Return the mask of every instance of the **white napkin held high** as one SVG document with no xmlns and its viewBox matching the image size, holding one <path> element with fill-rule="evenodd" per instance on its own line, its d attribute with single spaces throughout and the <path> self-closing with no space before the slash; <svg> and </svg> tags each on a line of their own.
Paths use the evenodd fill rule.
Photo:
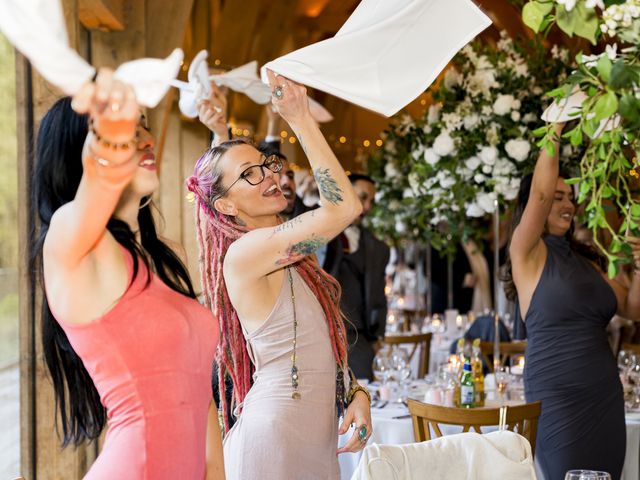
<svg viewBox="0 0 640 480">
<path fill-rule="evenodd" d="M 31 63 L 45 79 L 68 95 L 73 95 L 88 81 L 95 75 L 96 70 L 81 57 L 75 50 L 70 47 L 62 10 L 59 0 L 0 0 L 0 30 L 7 38 Z M 138 103 L 148 107 L 155 107 L 166 93 L 169 87 L 169 81 L 177 75 L 184 55 L 180 49 L 176 49 L 170 56 L 163 60 L 146 58 L 122 64 L 115 72 L 115 77 L 133 87 Z"/>
<path fill-rule="evenodd" d="M 266 68 L 292 80 L 323 91 L 386 116 L 393 115 L 421 94 L 436 78 L 460 49 L 491 24 L 491 20 L 470 0 L 362 0 L 352 15 L 334 37 L 297 50 L 266 64 L 261 71 L 262 80 L 267 83 Z"/>
</svg>

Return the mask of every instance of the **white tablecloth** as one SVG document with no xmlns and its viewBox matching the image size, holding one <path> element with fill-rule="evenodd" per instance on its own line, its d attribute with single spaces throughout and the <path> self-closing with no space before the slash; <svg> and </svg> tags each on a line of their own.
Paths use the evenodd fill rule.
<svg viewBox="0 0 640 480">
<path fill-rule="evenodd" d="M 408 415 L 408 410 L 401 404 L 388 404 L 384 409 L 372 409 L 373 433 L 368 443 L 391 444 L 397 444 L 414 443 L 414 438 L 412 422 L 410 417 L 402 418 L 392 418 L 400 416 Z M 626 419 L 627 432 L 627 441 L 625 462 L 623 471 L 622 480 L 640 480 L 640 414 L 628 415 Z M 341 480 L 349 480 L 354 473 L 362 453 L 346 453 L 339 455 L 339 461 L 341 472 Z M 461 432 L 461 427 L 442 425 L 441 429 L 444 436 Z M 351 436 L 352 430 L 339 438 L 339 444 L 343 446 Z M 498 427 L 486 427 L 485 433 L 496 429 Z M 538 473 L 538 480 L 544 480 L 542 476 Z"/>
</svg>

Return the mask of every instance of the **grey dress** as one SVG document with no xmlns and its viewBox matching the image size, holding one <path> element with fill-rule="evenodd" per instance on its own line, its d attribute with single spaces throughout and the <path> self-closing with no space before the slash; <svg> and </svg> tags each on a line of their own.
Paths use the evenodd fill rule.
<svg viewBox="0 0 640 480">
<path fill-rule="evenodd" d="M 544 241 L 548 249 L 548 255 L 541 277 L 533 295 L 526 319 L 528 343 L 524 375 L 527 402 L 542 400 L 542 411 L 538 428 L 536 456 L 547 480 L 562 480 L 567 471 L 573 469 L 603 470 L 609 472 L 614 480 L 619 479 L 624 461 L 626 441 L 623 394 L 615 360 L 607 340 L 606 326 L 617 310 L 617 301 L 613 290 L 589 261 L 572 250 L 565 237 L 547 236 Z"/>
<path fill-rule="evenodd" d="M 245 399 L 238 419 L 223 441 L 226 480 L 266 480 L 339 479 L 339 469 L 337 457 L 338 427 L 336 408 L 336 365 L 326 320 L 321 306 L 302 278 L 292 269 L 298 323 L 297 340 L 297 359 L 300 399 L 292 400 L 291 371 L 292 363 L 293 313 L 289 280 L 285 273 L 283 285 L 275 305 L 265 322 L 253 332 L 245 335 L 250 355 L 255 366 L 254 382 Z"/>
</svg>

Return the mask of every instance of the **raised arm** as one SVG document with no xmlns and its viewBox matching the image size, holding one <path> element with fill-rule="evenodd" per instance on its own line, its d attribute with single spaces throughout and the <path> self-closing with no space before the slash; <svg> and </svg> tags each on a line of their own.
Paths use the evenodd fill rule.
<svg viewBox="0 0 640 480">
<path fill-rule="evenodd" d="M 82 151 L 83 174 L 74 200 L 59 208 L 53 215 L 44 246 L 45 271 L 47 265 L 59 267 L 64 271 L 70 271 L 76 268 L 96 247 L 105 236 L 106 226 L 116 207 L 125 186 L 130 182 L 137 168 L 134 155 L 138 147 L 136 132 L 140 116 L 139 109 L 132 89 L 114 79 L 111 71 L 102 69 L 95 82 L 86 84 L 72 100 L 72 106 L 77 113 L 90 115 L 90 128 Z"/>
<path fill-rule="evenodd" d="M 519 224 L 514 231 L 511 241 L 509 253 L 514 263 L 527 263 L 532 261 L 538 263 L 539 259 L 538 251 L 542 243 L 541 238 L 544 231 L 546 221 L 552 206 L 556 190 L 556 185 L 559 174 L 559 137 L 565 124 L 555 124 L 555 131 L 556 136 L 554 144 L 555 150 L 554 155 L 549 155 L 545 149 L 542 150 L 535 166 L 529 199 Z"/>
<path fill-rule="evenodd" d="M 282 88 L 283 95 L 280 99 L 274 98 L 274 104 L 282 117 L 292 128 L 308 158 L 320 191 L 321 205 L 318 209 L 306 213 L 278 226 L 253 230 L 234 243 L 227 254 L 227 263 L 237 272 L 258 278 L 300 260 L 307 255 L 313 254 L 320 246 L 326 243 L 346 228 L 362 211 L 361 203 L 355 193 L 347 176 L 309 112 L 308 101 L 304 87 L 281 77 L 277 78 L 269 71 L 270 84 L 273 90 Z"/>
<path fill-rule="evenodd" d="M 213 134 L 211 145 L 213 147 L 230 139 L 229 132 L 229 128 L 227 122 L 227 100 L 226 96 L 218 86 L 213 82 L 211 82 L 212 93 L 208 99 L 202 100 L 197 105 L 199 119 Z"/>
</svg>

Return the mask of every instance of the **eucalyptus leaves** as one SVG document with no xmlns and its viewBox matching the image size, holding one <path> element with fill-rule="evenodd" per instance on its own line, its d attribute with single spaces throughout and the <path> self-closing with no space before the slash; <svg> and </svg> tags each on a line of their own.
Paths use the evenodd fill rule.
<svg viewBox="0 0 640 480">
<path fill-rule="evenodd" d="M 524 22 L 536 31 L 546 31 L 554 22 L 567 33 L 579 35 L 594 42 L 597 38 L 621 40 L 627 44 L 621 49 L 615 44 L 604 45 L 602 53 L 588 56 L 580 54 L 577 58 L 579 68 L 548 94 L 558 100 L 581 93 L 585 98 L 580 110 L 576 112 L 576 125 L 563 135 L 573 146 L 583 146 L 586 150 L 580 164 L 580 175 L 569 182 L 579 185 L 578 201 L 585 204 L 585 214 L 588 227 L 592 230 L 595 243 L 609 261 L 608 274 L 614 276 L 621 264 L 630 263 L 631 250 L 623 238 L 628 234 L 640 235 L 640 204 L 637 199 L 638 172 L 637 157 L 640 146 L 638 131 L 640 127 L 640 59 L 638 47 L 640 43 L 640 0 L 593 2 L 577 0 L 574 9 L 539 0 L 530 2 L 523 9 Z M 578 24 L 583 18 L 589 9 L 589 33 L 583 29 L 567 31 L 560 19 L 569 19 L 571 24 Z M 541 136 L 540 145 L 551 149 L 551 128 L 544 127 L 537 132 Z"/>
</svg>

